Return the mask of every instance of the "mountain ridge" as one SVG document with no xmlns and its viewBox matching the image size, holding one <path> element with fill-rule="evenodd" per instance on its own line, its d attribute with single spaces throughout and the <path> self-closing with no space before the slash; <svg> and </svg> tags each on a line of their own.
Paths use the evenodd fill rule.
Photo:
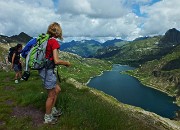
<svg viewBox="0 0 180 130">
<path fill-rule="evenodd" d="M 77 54 L 83 57 L 93 57 L 98 50 L 103 48 L 107 48 L 108 46 L 112 47 L 113 46 L 121 46 L 125 44 L 126 43 L 122 41 L 124 40 L 118 39 L 114 38 L 116 39 L 110 40 L 105 41 L 107 42 L 101 43 L 95 40 L 85 40 L 77 41 L 73 40 L 70 42 L 62 43 L 61 46 L 61 50 Z"/>
<path fill-rule="evenodd" d="M 32 37 L 27 34 L 23 32 L 19 33 L 21 34 L 10 36 L 0 35 L 0 43 L 5 43 L 3 44 L 9 43 L 9 44 L 13 43 L 17 43 L 26 44 Z"/>
<path fill-rule="evenodd" d="M 110 47 L 108 52 L 108 48 L 104 49 L 98 50 L 98 53 L 93 56 L 97 58 L 109 60 L 115 62 L 113 63 L 127 64 L 138 67 L 140 65 L 146 62 L 151 60 L 158 59 L 172 51 L 174 48 L 180 44 L 180 32 L 177 30 L 173 28 L 174 29 L 170 29 L 166 32 L 164 36 L 159 36 L 147 37 L 139 40 L 135 40 L 123 45 L 124 46 L 113 48 L 111 55 L 111 51 Z M 114 50 L 116 50 L 116 53 L 114 53 Z M 107 58 L 106 56 L 107 54 Z M 109 56 L 110 54 L 110 58 Z"/>
</svg>

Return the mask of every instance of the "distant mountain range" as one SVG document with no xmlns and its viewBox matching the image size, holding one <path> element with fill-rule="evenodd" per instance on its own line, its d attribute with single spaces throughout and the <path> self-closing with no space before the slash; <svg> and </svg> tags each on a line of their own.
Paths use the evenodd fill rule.
<svg viewBox="0 0 180 130">
<path fill-rule="evenodd" d="M 93 57 L 99 49 L 102 49 L 108 47 L 121 46 L 125 44 L 125 42 L 123 40 L 119 39 L 112 39 L 114 40 L 109 40 L 103 43 L 101 43 L 97 41 L 93 40 L 89 40 L 75 41 L 74 40 L 70 42 L 62 43 L 61 46 L 61 50 L 64 51 L 65 51 L 77 54 L 83 57 Z"/>
<path fill-rule="evenodd" d="M 163 56 L 171 52 L 174 48 L 180 44 L 180 32 L 174 28 L 167 31 L 164 36 L 158 36 L 143 38 L 142 40 L 138 39 L 128 43 L 120 47 L 111 47 L 102 49 L 97 51 L 96 55 L 94 55 L 94 57 L 102 59 L 105 59 L 113 61 L 114 63 L 129 64 L 135 66 L 139 66 L 139 65 L 151 60 L 158 59 L 159 59 Z"/>
<path fill-rule="evenodd" d="M 100 42 L 93 40 L 88 40 L 76 41 L 72 40 L 71 42 L 61 43 L 61 45 L 60 50 L 69 52 L 77 54 L 83 57 L 89 57 L 90 55 L 94 55 L 94 54 L 98 49 L 102 48 L 102 46 Z"/>
<path fill-rule="evenodd" d="M 133 40 L 134 41 L 144 40 L 150 38 L 149 36 L 144 36 L 146 37 L 139 37 Z"/>
<path fill-rule="evenodd" d="M 116 46 L 122 46 L 124 42 L 122 42 L 124 41 L 120 39 L 116 39 L 116 38 L 112 40 L 108 40 L 102 44 L 103 47 L 107 47 Z"/>
<path fill-rule="evenodd" d="M 101 43 L 95 40 L 86 40 L 76 41 L 72 40 L 71 42 L 62 42 L 61 45 L 61 50 L 77 54 L 83 57 L 93 57 L 102 59 L 106 59 L 114 62 L 115 63 L 127 64 L 136 65 L 134 66 L 139 65 L 151 60 L 155 59 L 159 59 L 163 56 L 169 53 L 172 49 L 178 45 L 179 45 L 180 37 L 180 32 L 174 28 L 167 31 L 164 36 L 144 37 L 137 38 L 134 40 L 129 42 L 118 39 L 109 40 L 103 43 Z M 32 37 L 23 32 L 22 31 L 19 35 L 15 35 L 10 37 L 6 36 L 0 35 L 0 43 L 19 43 L 26 44 Z"/>
</svg>

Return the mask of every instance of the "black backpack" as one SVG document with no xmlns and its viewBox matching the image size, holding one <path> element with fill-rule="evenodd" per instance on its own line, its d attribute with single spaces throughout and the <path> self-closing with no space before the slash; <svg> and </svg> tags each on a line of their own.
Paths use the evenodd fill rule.
<svg viewBox="0 0 180 130">
<path fill-rule="evenodd" d="M 9 50 L 8 56 L 8 60 L 11 64 L 12 60 L 12 57 L 15 50 L 15 47 L 11 47 Z"/>
</svg>

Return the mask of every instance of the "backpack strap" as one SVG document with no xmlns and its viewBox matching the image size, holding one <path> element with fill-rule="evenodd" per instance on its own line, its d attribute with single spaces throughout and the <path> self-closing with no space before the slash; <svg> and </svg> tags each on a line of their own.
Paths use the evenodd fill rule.
<svg viewBox="0 0 180 130">
<path fill-rule="evenodd" d="M 28 63 L 29 61 L 30 56 L 29 56 L 32 50 L 30 50 L 30 51 L 26 57 L 26 63 L 25 61 L 26 66 L 25 67 L 25 71 L 29 71 Z"/>
</svg>

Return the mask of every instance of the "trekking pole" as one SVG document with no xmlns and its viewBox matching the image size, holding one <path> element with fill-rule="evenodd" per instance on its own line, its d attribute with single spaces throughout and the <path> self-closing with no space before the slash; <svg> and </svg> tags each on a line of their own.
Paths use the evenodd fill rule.
<svg viewBox="0 0 180 130">
<path fill-rule="evenodd" d="M 61 78 L 60 77 L 58 69 L 59 71 L 59 65 L 57 68 L 57 76 L 60 84 L 61 82 Z"/>
</svg>

